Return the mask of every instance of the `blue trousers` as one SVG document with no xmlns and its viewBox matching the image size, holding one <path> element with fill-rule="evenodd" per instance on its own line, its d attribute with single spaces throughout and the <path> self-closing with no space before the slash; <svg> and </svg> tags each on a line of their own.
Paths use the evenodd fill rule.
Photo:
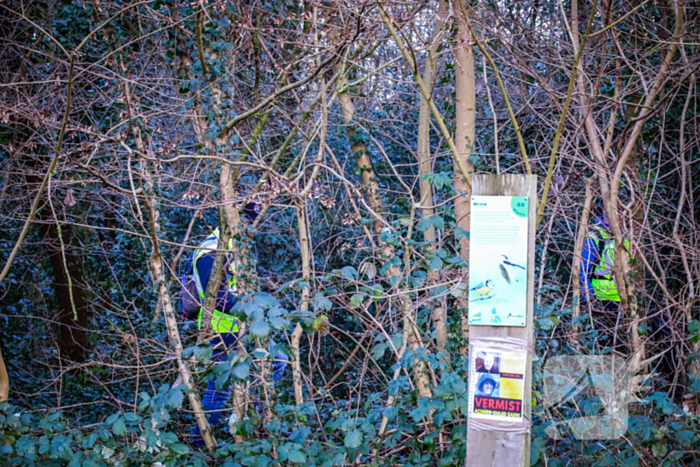
<svg viewBox="0 0 700 467">
<path fill-rule="evenodd" d="M 226 388 L 220 390 L 216 390 L 216 383 L 214 377 L 208 383 L 204 397 L 202 401 L 208 422 L 213 427 L 219 423 L 225 405 L 230 400 L 233 393 L 233 384 Z M 237 337 L 236 333 L 219 334 L 210 341 L 210 345 L 214 346 L 213 362 L 222 362 L 227 360 L 227 349 L 231 349 L 236 343 Z M 273 362 L 273 380 L 275 384 L 282 379 L 285 370 L 289 362 L 288 358 L 283 352 L 278 351 Z M 195 423 L 193 445 L 203 445 L 199 426 Z"/>
</svg>

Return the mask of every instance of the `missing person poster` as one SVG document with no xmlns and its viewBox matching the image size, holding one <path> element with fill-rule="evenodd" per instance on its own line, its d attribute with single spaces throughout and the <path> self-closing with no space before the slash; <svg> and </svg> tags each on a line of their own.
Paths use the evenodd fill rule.
<svg viewBox="0 0 700 467">
<path fill-rule="evenodd" d="M 527 358 L 525 353 L 511 352 L 480 347 L 474 347 L 471 353 L 471 363 L 469 383 L 469 415 L 478 418 L 497 420 L 520 421 L 523 415 L 524 381 Z"/>
<path fill-rule="evenodd" d="M 471 196 L 469 292 L 469 325 L 504 326 L 526 327 L 527 293 L 528 232 L 529 198 L 524 196 Z"/>
</svg>

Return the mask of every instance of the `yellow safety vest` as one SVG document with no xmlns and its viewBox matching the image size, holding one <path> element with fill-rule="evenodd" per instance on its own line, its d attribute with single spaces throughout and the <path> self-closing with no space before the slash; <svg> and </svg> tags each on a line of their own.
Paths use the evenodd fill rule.
<svg viewBox="0 0 700 467">
<path fill-rule="evenodd" d="M 196 286 L 203 303 L 206 291 L 201 282 L 197 268 L 197 260 L 203 256 L 217 249 L 219 240 L 218 236 L 219 232 L 217 228 L 198 248 L 195 253 L 192 263 Z M 238 319 L 233 316 L 218 310 L 213 310 L 211 323 L 213 331 L 217 333 L 227 333 L 238 332 Z M 235 265 L 233 261 L 229 261 L 228 287 L 230 292 L 237 293 L 237 285 Z M 203 309 L 200 308 L 198 319 L 198 329 L 201 329 L 203 314 Z M 233 249 L 233 242 L 230 238 L 228 248 L 229 250 Z"/>
<path fill-rule="evenodd" d="M 602 228 L 596 227 L 595 231 L 587 235 L 595 242 L 600 259 L 596 257 L 597 262 L 590 274 L 591 282 L 596 298 L 602 301 L 620 301 L 617 285 L 614 278 L 613 271 L 615 244 L 614 239 Z M 629 251 L 629 241 L 625 239 L 625 246 Z M 600 241 L 604 242 L 601 249 Z"/>
</svg>

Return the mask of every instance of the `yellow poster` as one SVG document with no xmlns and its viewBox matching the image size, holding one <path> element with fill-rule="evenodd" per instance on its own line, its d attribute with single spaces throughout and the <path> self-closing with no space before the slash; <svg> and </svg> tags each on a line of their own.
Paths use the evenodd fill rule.
<svg viewBox="0 0 700 467">
<path fill-rule="evenodd" d="M 511 352 L 481 347 L 474 347 L 471 355 L 469 408 L 471 415 L 481 418 L 508 420 L 522 420 L 523 409 L 524 383 L 527 358 L 525 353 Z"/>
</svg>

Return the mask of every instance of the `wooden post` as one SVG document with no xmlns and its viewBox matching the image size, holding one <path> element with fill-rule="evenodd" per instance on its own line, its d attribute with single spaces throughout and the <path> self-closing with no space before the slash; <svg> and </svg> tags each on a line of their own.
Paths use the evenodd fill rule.
<svg viewBox="0 0 700 467">
<path fill-rule="evenodd" d="M 534 346 L 533 319 L 536 221 L 537 193 L 537 177 L 533 175 L 487 175 L 479 174 L 472 177 L 472 194 L 484 196 L 529 196 L 529 219 L 527 274 L 527 314 L 525 327 L 495 326 L 470 326 L 470 338 L 509 337 L 524 340 Z M 530 463 L 530 433 L 513 433 L 494 431 L 484 431 L 468 428 L 467 437 L 467 450 L 466 467 L 528 467 Z M 524 386 L 523 415 L 525 419 L 531 420 L 532 355 L 528 354 Z"/>
</svg>

